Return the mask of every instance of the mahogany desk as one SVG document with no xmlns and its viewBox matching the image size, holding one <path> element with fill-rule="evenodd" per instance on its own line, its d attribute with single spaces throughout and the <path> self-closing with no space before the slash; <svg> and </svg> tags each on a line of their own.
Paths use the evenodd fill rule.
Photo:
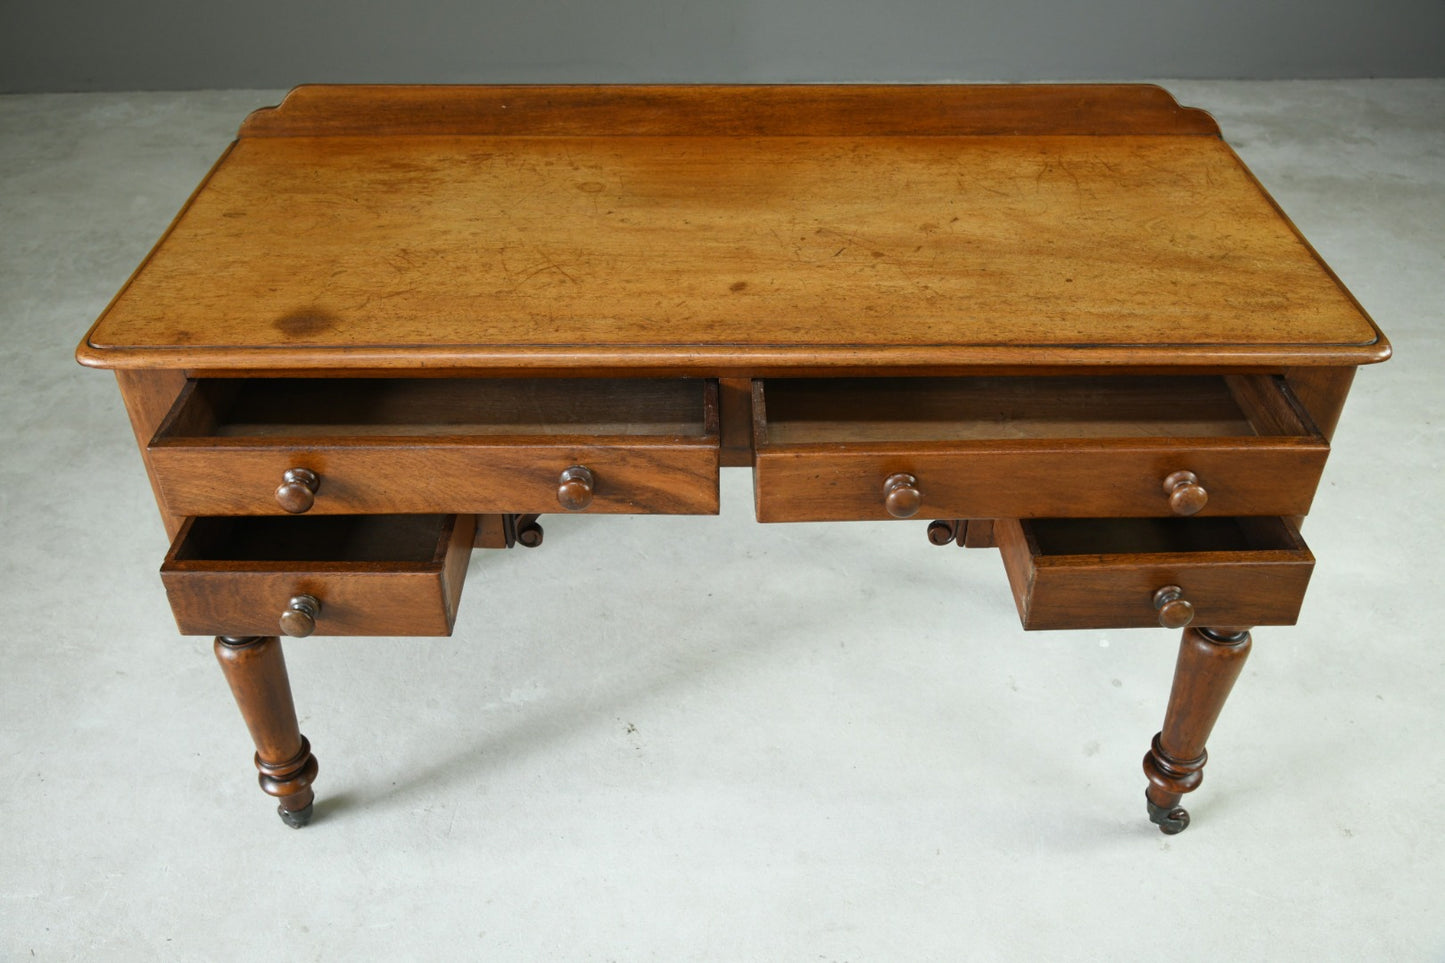
<svg viewBox="0 0 1445 963">
<path fill-rule="evenodd" d="M 471 549 L 539 544 L 542 512 L 716 513 L 719 465 L 752 466 L 759 521 L 924 518 L 933 544 L 999 547 L 1025 629 L 1162 626 L 1185 630 L 1163 725 L 1144 759 L 1149 817 L 1169 834 L 1189 823 L 1180 798 L 1200 784 L 1206 740 L 1249 651 L 1251 626 L 1294 624 L 1314 561 L 1300 535 L 1356 366 L 1388 358 L 1388 342 L 1222 140 L 1213 119 L 1148 86 L 465 87 L 311 87 L 248 117 L 235 141 L 77 350 L 82 364 L 114 369 L 173 545 L 160 571 L 181 633 L 216 635 L 216 652 L 256 745 L 261 784 L 292 827 L 309 820 L 318 765 L 299 730 L 278 635 L 445 635 L 451 631 Z"/>
</svg>

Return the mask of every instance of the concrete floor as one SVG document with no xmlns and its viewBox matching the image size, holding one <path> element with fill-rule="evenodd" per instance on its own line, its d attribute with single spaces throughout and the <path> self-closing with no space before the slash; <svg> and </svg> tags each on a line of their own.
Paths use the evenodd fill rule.
<svg viewBox="0 0 1445 963">
<path fill-rule="evenodd" d="M 495 959 L 504 960 L 1445 960 L 1445 836 L 1432 814 L 1442 795 L 1445 653 L 1428 618 L 1441 598 L 1441 416 L 1445 403 L 1445 82 L 1170 83 L 1182 102 L 1211 109 L 1250 166 L 1393 340 L 1396 359 L 1359 375 L 1306 534 L 1319 562 L 1299 626 L 1257 631 L 1255 652 L 1210 745 L 1212 759 L 1187 834 L 1166 839 L 1145 821 L 1139 761 L 1161 719 L 1174 657 L 1173 631 L 1022 633 L 996 553 L 931 548 L 922 524 L 756 525 L 746 471 L 725 472 L 720 518 L 548 518 L 541 550 L 475 553 L 456 634 L 445 640 L 319 640 L 287 645 L 302 722 L 321 762 L 317 821 L 301 833 L 284 828 L 255 784 L 248 739 L 205 640 L 177 636 L 155 571 L 167 545 L 111 377 L 73 364 L 73 347 L 253 107 L 275 102 L 280 92 L 0 97 L 0 534 L 0 604 L 10 624 L 0 643 L 0 957 L 9 960 Z"/>
</svg>

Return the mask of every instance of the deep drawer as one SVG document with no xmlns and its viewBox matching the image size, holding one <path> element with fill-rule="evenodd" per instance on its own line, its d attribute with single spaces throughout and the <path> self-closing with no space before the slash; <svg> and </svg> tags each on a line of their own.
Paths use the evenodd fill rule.
<svg viewBox="0 0 1445 963">
<path fill-rule="evenodd" d="M 273 518 L 203 517 L 186 520 L 161 567 L 161 576 L 182 635 L 450 635 L 473 541 L 474 517 L 433 515 L 377 515 L 373 516 L 314 516 Z"/>
<path fill-rule="evenodd" d="M 580 509 L 594 512 L 712 514 L 718 510 L 718 435 L 716 383 L 702 380 L 409 378 L 204 379 L 188 383 L 148 447 L 149 458 L 165 508 L 176 515 L 419 513 L 541 513 Z"/>
<path fill-rule="evenodd" d="M 995 520 L 994 530 L 1024 629 L 1128 628 L 1161 625 L 1224 628 L 1295 624 L 1315 560 L 1292 523 L 1282 518 Z"/>
<path fill-rule="evenodd" d="M 754 383 L 755 495 L 759 521 L 849 520 L 922 515 L 949 518 L 1140 517 L 1174 515 L 1302 515 L 1308 511 L 1329 447 L 1281 378 L 1262 375 L 1225 376 L 1041 376 L 917 379 L 782 380 Z"/>
</svg>

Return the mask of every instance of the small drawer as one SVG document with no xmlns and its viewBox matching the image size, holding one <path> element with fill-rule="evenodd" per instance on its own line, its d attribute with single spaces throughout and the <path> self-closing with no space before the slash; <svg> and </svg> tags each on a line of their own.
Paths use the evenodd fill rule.
<svg viewBox="0 0 1445 963">
<path fill-rule="evenodd" d="M 187 384 L 148 447 L 149 462 L 166 509 L 177 515 L 354 514 L 439 512 L 465 514 L 561 512 L 713 514 L 717 512 L 719 448 L 716 382 L 696 379 L 246 378 L 196 380 Z"/>
<path fill-rule="evenodd" d="M 1292 523 L 1282 518 L 1215 518 L 1187 519 L 1077 519 L 995 520 L 994 532 L 1025 629 L 1071 629 L 1193 625 L 1216 628 L 1295 624 L 1315 560 Z"/>
<path fill-rule="evenodd" d="M 1121 517 L 1188 515 L 1301 515 L 1307 513 L 1328 452 L 1328 444 L 1280 377 L 1261 375 L 1199 376 L 1033 376 L 924 379 L 830 379 L 754 382 L 755 496 L 759 521 L 824 521 L 922 516 L 949 518 Z"/>
<path fill-rule="evenodd" d="M 189 635 L 302 635 L 445 636 L 451 632 L 473 540 L 475 519 L 468 515 L 377 515 L 373 516 L 239 517 L 198 517 L 185 520 L 160 571 L 180 632 Z"/>
</svg>

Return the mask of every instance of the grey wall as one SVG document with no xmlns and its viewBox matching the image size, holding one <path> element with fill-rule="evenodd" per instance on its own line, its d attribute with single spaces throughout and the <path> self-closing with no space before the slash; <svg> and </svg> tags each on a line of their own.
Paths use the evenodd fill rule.
<svg viewBox="0 0 1445 963">
<path fill-rule="evenodd" d="M 522 0 L 418 0 L 390 3 L 373 0 L 265 0 L 220 4 L 183 0 L 0 0 L 0 91 L 33 91 L 287 87 L 305 81 L 447 82 L 952 80 L 1445 76 L 1445 0 L 734 0 L 614 0 Z"/>
</svg>

